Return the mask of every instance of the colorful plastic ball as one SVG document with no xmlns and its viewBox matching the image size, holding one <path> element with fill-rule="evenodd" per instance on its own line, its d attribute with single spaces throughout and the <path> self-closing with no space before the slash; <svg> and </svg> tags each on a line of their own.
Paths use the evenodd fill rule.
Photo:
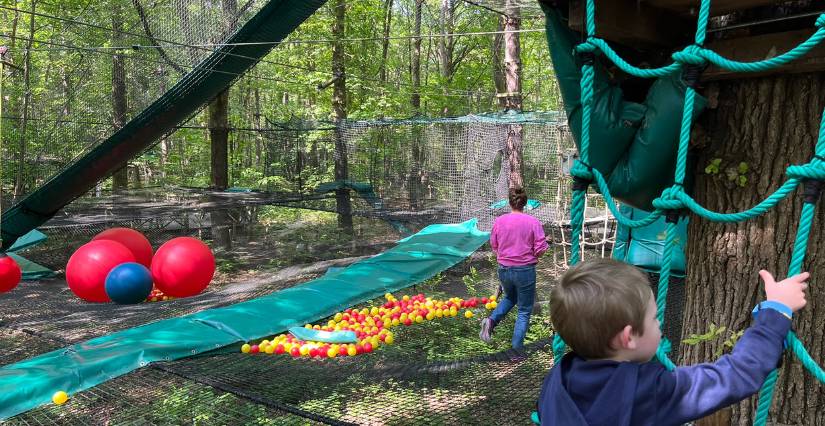
<svg viewBox="0 0 825 426">
<path fill-rule="evenodd" d="M 290 353 L 293 356 L 300 356 L 300 350 L 297 346 L 291 348 Z"/>
<path fill-rule="evenodd" d="M 151 267 L 151 273 L 157 287 L 166 295 L 177 297 L 187 297 L 199 294 L 208 286 L 215 272 L 215 262 L 214 255 L 206 244 L 194 238 L 186 237 L 180 237 L 171 240 L 161 246 L 155 254 Z"/>
<path fill-rule="evenodd" d="M 66 268 L 66 278 L 69 287 L 75 295 L 84 300 L 91 302 L 106 302 L 111 301 L 105 290 L 105 280 L 111 270 L 123 263 L 135 262 L 133 254 L 121 244 L 110 240 L 96 240 L 88 243 L 79 248 L 70 258 Z"/>
<path fill-rule="evenodd" d="M 152 291 L 153 285 L 151 274 L 147 268 L 141 264 L 133 262 L 129 262 L 118 265 L 112 269 L 106 277 L 104 286 L 106 294 L 113 302 L 120 304 L 134 304 L 139 303 L 146 299 Z"/>
<path fill-rule="evenodd" d="M 151 244 L 147 238 L 139 232 L 128 228 L 113 228 L 102 232 L 95 236 L 91 241 L 102 240 L 109 240 L 117 242 L 121 244 L 132 252 L 136 262 L 144 266 L 148 269 L 152 266 L 153 250 Z"/>
<path fill-rule="evenodd" d="M 13 258 L 4 253 L 0 253 L 0 293 L 5 293 L 10 291 L 18 285 L 22 277 L 22 272 L 19 266 Z"/>
<path fill-rule="evenodd" d="M 68 396 L 64 391 L 57 391 L 53 396 L 53 402 L 58 405 L 61 405 L 67 402 Z"/>
<path fill-rule="evenodd" d="M 250 353 L 251 349 L 251 346 L 248 344 L 244 344 L 241 348 L 242 353 Z"/>
<path fill-rule="evenodd" d="M 363 352 L 366 353 L 371 353 L 373 349 L 373 345 L 369 342 L 365 342 L 363 345 Z"/>
<path fill-rule="evenodd" d="M 465 310 L 465 317 L 468 318 L 472 318 L 473 314 L 471 311 L 467 310 L 466 312 Z"/>
<path fill-rule="evenodd" d="M 280 344 L 274 348 L 274 353 L 277 354 L 282 354 L 284 351 L 284 346 Z"/>
<path fill-rule="evenodd" d="M 252 345 L 250 349 L 250 353 L 255 354 L 259 353 L 260 351 L 260 349 L 258 345 Z"/>
</svg>

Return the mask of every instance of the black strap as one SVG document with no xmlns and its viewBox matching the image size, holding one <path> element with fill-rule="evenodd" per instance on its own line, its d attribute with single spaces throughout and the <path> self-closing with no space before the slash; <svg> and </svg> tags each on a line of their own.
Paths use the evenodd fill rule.
<svg viewBox="0 0 825 426">
<path fill-rule="evenodd" d="M 803 202 L 807 204 L 816 204 L 820 196 L 821 192 L 823 188 L 823 181 L 816 179 L 807 179 L 804 183 L 804 191 Z"/>
</svg>

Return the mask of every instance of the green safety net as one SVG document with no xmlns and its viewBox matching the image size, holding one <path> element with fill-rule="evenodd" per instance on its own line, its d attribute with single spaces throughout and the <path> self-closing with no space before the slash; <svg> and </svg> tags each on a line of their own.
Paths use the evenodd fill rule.
<svg viewBox="0 0 825 426">
<path fill-rule="evenodd" d="M 689 141 L 691 124 L 705 103 L 695 91 L 703 67 L 712 64 L 739 72 L 763 71 L 783 65 L 805 54 L 825 39 L 825 13 L 816 20 L 817 30 L 810 38 L 789 52 L 759 62 L 747 63 L 729 61 L 704 47 L 711 0 L 701 0 L 695 43 L 672 55 L 674 62 L 662 68 L 644 69 L 633 67 L 616 54 L 605 41 L 596 37 L 594 0 L 587 0 L 585 10 L 585 32 L 581 43 L 564 52 L 557 48 L 561 40 L 571 41 L 570 32 L 552 7 L 540 0 L 547 19 L 547 37 L 556 73 L 559 77 L 565 104 L 581 110 L 577 117 L 571 113 L 571 126 L 580 148 L 580 159 L 571 171 L 574 178 L 574 201 L 571 211 L 573 232 L 572 263 L 578 263 L 580 234 L 577 230 L 582 228 L 585 197 L 588 186 L 596 184 L 619 223 L 631 229 L 650 225 L 665 215 L 667 225 L 657 298 L 657 318 L 663 323 L 668 284 L 676 242 L 679 211 L 686 208 L 706 219 L 719 222 L 739 222 L 762 214 L 790 194 L 801 184 L 805 189 L 801 217 L 788 275 L 800 274 L 815 209 L 825 178 L 825 112 L 824 110 L 814 156 L 808 164 L 790 166 L 787 170 L 788 180 L 774 193 L 755 207 L 739 213 L 723 214 L 710 211 L 699 205 L 686 191 Z M 623 217 L 616 208 L 612 197 L 614 189 L 608 182 L 613 178 L 602 172 L 602 162 L 613 160 L 603 156 L 599 148 L 605 135 L 605 124 L 615 123 L 607 120 L 598 97 L 604 96 L 602 68 L 593 60 L 594 52 L 601 52 L 622 70 L 637 77 L 654 78 L 668 78 L 675 83 L 673 76 L 685 76 L 683 109 L 671 119 L 660 114 L 657 119 L 672 121 L 680 117 L 678 148 L 671 186 L 666 188 L 651 203 L 655 210 L 645 218 L 634 220 Z M 763 385 L 754 422 L 758 426 L 765 426 L 777 375 L 774 369 Z M 820 382 L 825 382 L 825 375 L 791 330 L 786 339 L 791 349 L 800 359 L 804 367 L 813 373 Z M 666 355 L 671 345 L 664 338 L 655 358 L 671 369 L 675 367 Z M 557 334 L 553 344 L 556 361 L 565 353 L 565 344 Z M 614 135 L 611 139 L 621 142 L 631 138 L 635 130 L 621 129 L 622 139 Z M 575 66 L 575 57 L 568 52 L 578 54 L 581 60 L 581 72 L 571 73 L 569 67 Z M 640 114 L 640 110 L 626 111 L 620 103 L 612 105 L 612 112 Z M 663 162 L 662 156 L 652 156 L 650 162 Z M 630 156 L 634 145 L 626 144 Z"/>
<path fill-rule="evenodd" d="M 0 419 L 8 418 L 50 401 L 53 393 L 60 390 L 73 394 L 142 367 L 151 362 L 167 361 L 212 351 L 234 344 L 262 338 L 283 332 L 294 326 L 302 326 L 354 305 L 421 282 L 459 263 L 489 240 L 489 233 L 478 230 L 475 219 L 460 224 L 428 226 L 420 232 L 399 242 L 397 246 L 372 258 L 361 261 L 312 281 L 256 299 L 223 308 L 209 310 L 179 318 L 163 320 L 95 339 L 0 368 Z"/>
<path fill-rule="evenodd" d="M 140 154 L 182 122 L 198 112 L 204 104 L 235 82 L 238 77 L 250 69 L 319 8 L 327 0 L 272 0 L 214 51 L 187 74 L 180 81 L 134 118 L 104 141 L 2 214 L 2 248 L 7 249 L 19 238 L 43 224 L 56 214 L 60 209 L 93 187 L 101 180 L 125 165 L 129 160 Z"/>
</svg>

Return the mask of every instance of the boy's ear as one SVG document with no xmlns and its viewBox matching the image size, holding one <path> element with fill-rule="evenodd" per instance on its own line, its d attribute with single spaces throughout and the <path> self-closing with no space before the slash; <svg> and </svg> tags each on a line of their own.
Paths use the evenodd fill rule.
<svg viewBox="0 0 825 426">
<path fill-rule="evenodd" d="M 618 343 L 620 348 L 625 349 L 631 350 L 636 349 L 636 343 L 633 337 L 633 331 L 631 326 L 627 324 L 620 332 L 617 336 Z"/>
</svg>

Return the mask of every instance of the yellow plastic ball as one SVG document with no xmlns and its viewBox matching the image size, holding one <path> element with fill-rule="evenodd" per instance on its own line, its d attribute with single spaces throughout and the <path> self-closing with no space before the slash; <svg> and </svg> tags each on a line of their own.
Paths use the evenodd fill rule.
<svg viewBox="0 0 825 426">
<path fill-rule="evenodd" d="M 384 342 L 387 344 L 392 344 L 394 339 L 392 335 L 388 335 L 385 339 Z"/>
<path fill-rule="evenodd" d="M 468 318 L 472 318 L 473 314 L 471 311 L 467 310 L 466 312 L 465 310 L 465 317 Z"/>
<path fill-rule="evenodd" d="M 424 317 L 420 316 L 420 315 L 416 317 L 415 320 L 417 323 L 422 323 L 424 319 L 425 318 Z"/>
<path fill-rule="evenodd" d="M 370 314 L 374 316 L 379 314 L 379 309 L 376 307 L 374 307 L 370 310 Z"/>
<path fill-rule="evenodd" d="M 275 349 L 276 345 L 275 345 L 269 344 L 271 345 L 267 345 L 265 351 L 268 354 L 273 354 Z"/>
<path fill-rule="evenodd" d="M 441 309 L 437 309 L 435 312 L 435 316 L 439 318 L 443 317 L 443 311 Z"/>
<path fill-rule="evenodd" d="M 494 310 L 497 306 L 497 302 L 495 301 L 491 302 L 490 302 L 492 310 L 493 308 Z"/>
<path fill-rule="evenodd" d="M 435 314 L 432 312 L 428 312 L 426 316 L 426 319 L 431 321 L 432 320 L 435 318 Z"/>
<path fill-rule="evenodd" d="M 248 344 L 244 344 L 241 348 L 242 353 L 250 353 L 251 349 L 251 346 Z"/>
<path fill-rule="evenodd" d="M 389 300 L 390 299 L 393 297 L 391 293 L 386 293 L 385 296 L 385 298 Z"/>
<path fill-rule="evenodd" d="M 336 313 L 334 317 L 334 319 L 336 322 L 340 322 L 342 320 L 343 316 L 341 313 Z"/>
<path fill-rule="evenodd" d="M 403 296 L 403 300 L 405 301 L 409 301 L 410 299 L 408 295 L 404 295 L 406 296 Z"/>
<path fill-rule="evenodd" d="M 53 396 L 53 402 L 56 404 L 61 405 L 65 403 L 66 402 L 68 398 L 67 394 L 63 391 L 57 391 Z"/>
<path fill-rule="evenodd" d="M 395 326 L 399 326 L 400 325 L 400 321 L 398 319 L 394 319 L 391 321 L 391 325 L 395 327 Z"/>
<path fill-rule="evenodd" d="M 347 350 L 347 354 L 350 356 L 355 356 L 357 353 L 356 347 L 354 346 L 350 346 Z"/>
<path fill-rule="evenodd" d="M 431 308 L 435 305 L 434 304 L 432 301 L 428 300 L 425 304 L 425 305 L 427 308 Z"/>
<path fill-rule="evenodd" d="M 307 329 L 312 329 L 312 325 L 311 324 L 307 324 L 303 327 Z"/>
<path fill-rule="evenodd" d="M 492 309 L 492 305 L 491 302 L 487 302 L 485 305 L 485 307 L 487 310 L 491 310 Z"/>
<path fill-rule="evenodd" d="M 496 301 L 497 299 L 498 298 L 494 295 L 489 298 L 492 301 Z"/>
</svg>

